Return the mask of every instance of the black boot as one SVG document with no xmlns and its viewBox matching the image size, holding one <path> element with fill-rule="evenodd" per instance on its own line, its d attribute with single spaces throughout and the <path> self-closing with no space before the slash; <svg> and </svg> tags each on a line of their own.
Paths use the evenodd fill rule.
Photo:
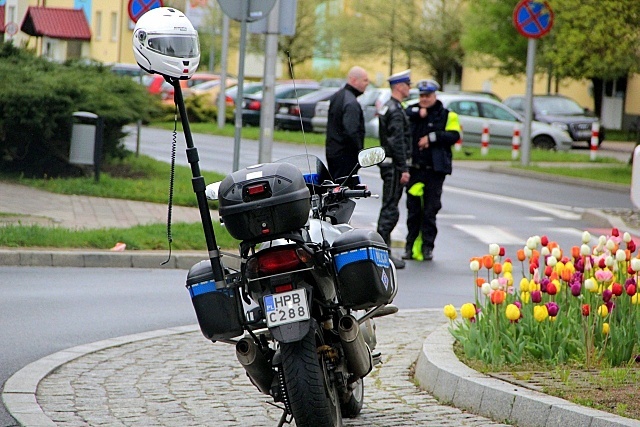
<svg viewBox="0 0 640 427">
<path fill-rule="evenodd" d="M 405 262 L 402 260 L 390 255 L 389 258 L 390 260 L 394 265 L 396 269 L 401 269 L 405 268 Z"/>
<path fill-rule="evenodd" d="M 433 248 L 425 247 L 422 251 L 423 258 L 425 261 L 429 261 L 433 259 Z"/>
</svg>

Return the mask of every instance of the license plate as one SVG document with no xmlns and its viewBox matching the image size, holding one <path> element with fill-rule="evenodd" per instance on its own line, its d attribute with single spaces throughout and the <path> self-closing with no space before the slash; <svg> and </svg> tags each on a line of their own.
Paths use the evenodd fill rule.
<svg viewBox="0 0 640 427">
<path fill-rule="evenodd" d="M 592 134 L 591 130 L 586 131 L 582 130 L 584 131 L 578 131 L 576 132 L 576 136 L 579 138 L 587 138 L 592 136 Z"/>
<path fill-rule="evenodd" d="M 271 327 L 280 325 L 309 319 L 310 318 L 305 289 L 297 289 L 297 290 L 264 296 L 265 313 L 268 327 Z"/>
</svg>

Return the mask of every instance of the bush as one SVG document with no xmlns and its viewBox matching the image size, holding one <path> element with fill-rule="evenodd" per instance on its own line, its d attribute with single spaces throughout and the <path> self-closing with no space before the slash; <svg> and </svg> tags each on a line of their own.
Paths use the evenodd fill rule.
<svg viewBox="0 0 640 427">
<path fill-rule="evenodd" d="M 106 67 L 99 64 L 85 64 L 79 63 L 57 64 L 35 56 L 27 51 L 13 47 L 10 43 L 0 44 L 0 74 L 3 78 L 0 82 L 0 161 L 3 169 L 23 173 L 29 176 L 73 175 L 78 173 L 78 169 L 67 162 L 69 152 L 72 124 L 72 113 L 76 111 L 87 111 L 95 113 L 104 119 L 103 154 L 104 158 L 121 157 L 124 150 L 122 143 L 122 126 L 140 119 L 147 120 L 158 108 L 158 102 L 148 94 L 144 87 L 130 79 L 116 76 Z"/>
</svg>

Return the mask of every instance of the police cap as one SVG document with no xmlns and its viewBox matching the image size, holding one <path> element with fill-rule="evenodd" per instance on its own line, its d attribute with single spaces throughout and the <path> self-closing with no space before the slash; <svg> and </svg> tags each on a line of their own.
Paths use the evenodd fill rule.
<svg viewBox="0 0 640 427">
<path fill-rule="evenodd" d="M 434 80 L 426 79 L 427 80 L 422 80 L 418 82 L 417 87 L 419 91 L 420 94 L 429 94 L 434 92 L 440 89 L 440 85 L 435 81 Z"/>
<path fill-rule="evenodd" d="M 389 84 L 392 86 L 399 83 L 406 83 L 410 85 L 411 84 L 410 77 L 410 73 L 410 69 L 391 75 L 388 79 Z"/>
</svg>

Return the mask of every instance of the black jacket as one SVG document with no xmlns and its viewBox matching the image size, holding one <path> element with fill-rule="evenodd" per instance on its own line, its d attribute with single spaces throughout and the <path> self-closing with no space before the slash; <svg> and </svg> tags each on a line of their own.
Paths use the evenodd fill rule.
<svg viewBox="0 0 640 427">
<path fill-rule="evenodd" d="M 356 98 L 363 93 L 348 84 L 337 92 L 330 99 L 330 104 L 328 114 L 326 141 L 326 158 L 333 158 L 347 156 L 357 158 L 357 154 L 364 146 L 365 129 L 363 111 Z"/>
<path fill-rule="evenodd" d="M 441 101 L 437 100 L 435 104 L 427 110 L 427 117 L 421 118 L 419 114 L 420 108 L 418 104 L 410 106 L 405 110 L 409 119 L 411 125 L 412 141 L 412 161 L 414 165 L 421 168 L 426 167 L 432 167 L 434 171 L 448 174 L 452 174 L 452 154 L 451 147 L 460 139 L 460 127 L 456 113 L 450 111 L 443 107 Z M 418 146 L 418 142 L 423 136 L 428 135 L 433 132 L 435 132 L 436 141 L 429 141 L 429 148 L 420 150 Z"/>
<path fill-rule="evenodd" d="M 379 130 L 380 144 L 385 150 L 387 158 L 391 160 L 396 169 L 405 172 L 409 170 L 411 155 L 411 134 L 409 120 L 403 109 L 401 102 L 392 97 L 385 104 L 381 109 L 379 115 Z"/>
</svg>

